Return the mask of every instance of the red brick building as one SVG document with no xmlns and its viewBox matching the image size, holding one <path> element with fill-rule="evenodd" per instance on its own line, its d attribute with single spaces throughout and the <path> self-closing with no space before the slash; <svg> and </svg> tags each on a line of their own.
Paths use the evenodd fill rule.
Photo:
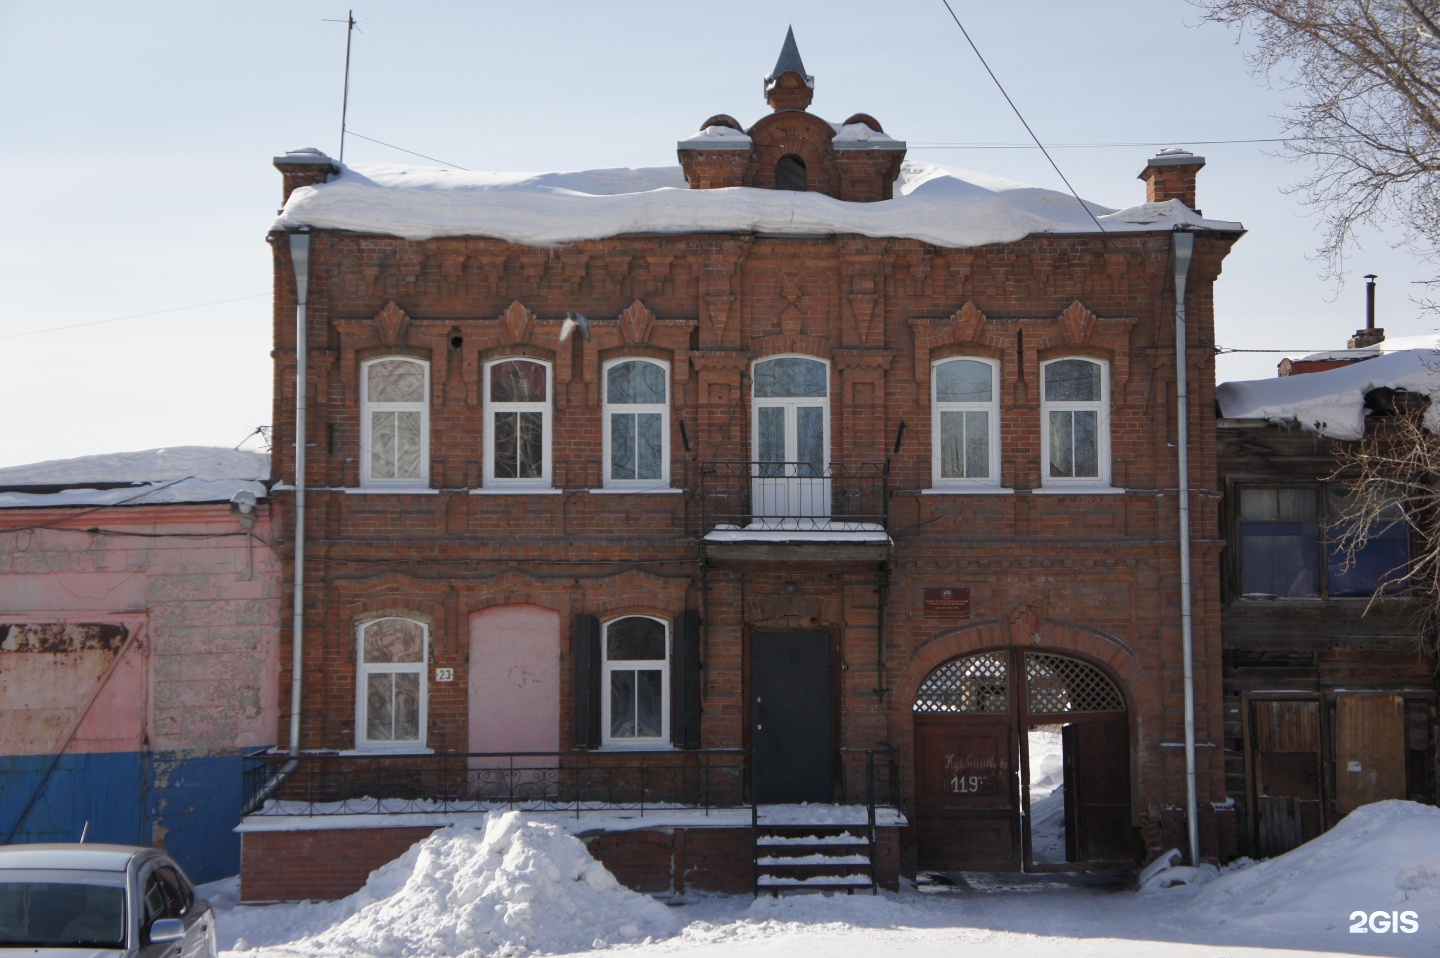
<svg viewBox="0 0 1440 958">
<path fill-rule="evenodd" d="M 314 150 L 277 157 L 288 203 L 275 232 L 275 475 L 294 482 L 297 292 L 287 234 L 308 233 L 308 507 L 300 748 L 338 752 L 324 788 L 300 766 L 281 794 L 321 799 L 361 795 L 464 799 L 483 781 L 530 782 L 536 795 L 615 793 L 690 806 L 868 801 L 897 808 L 878 854 L 909 869 L 1056 867 L 1139 862 L 1184 839 L 1185 786 L 1177 499 L 1172 230 L 1194 231 L 1188 307 L 1199 825 L 1208 856 L 1224 848 L 1221 735 L 1212 286 L 1240 228 L 1195 213 L 1196 156 L 1163 153 L 1144 168 L 1147 204 L 1094 221 L 1068 196 L 962 182 L 951 170 L 905 162 L 905 146 L 863 113 L 834 125 L 806 111 L 814 88 L 790 37 L 765 90 L 772 111 L 747 128 L 720 114 L 679 145 L 680 167 L 641 187 L 607 186 L 581 198 L 442 172 L 343 171 Z M 1032 727 L 1063 738 L 1067 847 L 1046 857 L 1023 825 Z M 652 836 L 658 859 L 629 848 L 631 882 L 686 841 Z M 383 764 L 415 773 L 403 787 L 372 773 Z M 291 552 L 291 491 L 276 489 Z M 555 753 L 526 761 L 447 754 Z M 247 835 L 247 874 L 265 840 Z M 564 176 L 536 183 L 584 192 Z M 648 785 L 624 778 L 650 768 Z"/>
</svg>

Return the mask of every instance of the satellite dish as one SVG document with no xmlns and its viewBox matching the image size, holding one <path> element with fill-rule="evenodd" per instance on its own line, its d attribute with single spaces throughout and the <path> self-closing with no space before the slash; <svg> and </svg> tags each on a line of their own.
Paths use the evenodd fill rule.
<svg viewBox="0 0 1440 958">
<path fill-rule="evenodd" d="M 591 339 L 590 324 L 587 318 L 581 314 L 571 311 L 567 311 L 566 316 L 559 333 L 559 341 L 563 342 L 567 340 L 573 332 L 578 329 L 582 338 L 587 342 Z"/>
</svg>

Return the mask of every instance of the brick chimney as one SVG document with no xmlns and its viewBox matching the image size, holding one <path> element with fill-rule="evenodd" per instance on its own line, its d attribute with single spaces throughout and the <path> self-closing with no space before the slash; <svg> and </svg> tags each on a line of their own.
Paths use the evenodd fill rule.
<svg viewBox="0 0 1440 958">
<path fill-rule="evenodd" d="M 814 78 L 806 73 L 798 51 L 792 28 L 787 28 L 787 35 L 777 62 L 771 73 L 764 80 L 764 89 L 766 101 L 774 111 L 793 110 L 805 110 L 813 100 Z"/>
<path fill-rule="evenodd" d="M 1137 177 L 1146 182 L 1147 189 L 1146 202 L 1162 202 L 1174 199 L 1179 200 L 1186 206 L 1198 213 L 1196 182 L 1198 172 L 1206 163 L 1205 159 L 1179 148 L 1166 148 L 1150 159 Z"/>
<path fill-rule="evenodd" d="M 282 207 L 289 198 L 292 192 L 299 187 L 315 185 L 325 182 L 331 174 L 339 173 L 339 168 L 332 159 L 318 149 L 311 147 L 289 150 L 285 155 L 273 158 L 273 165 L 282 173 L 283 183 Z"/>
</svg>

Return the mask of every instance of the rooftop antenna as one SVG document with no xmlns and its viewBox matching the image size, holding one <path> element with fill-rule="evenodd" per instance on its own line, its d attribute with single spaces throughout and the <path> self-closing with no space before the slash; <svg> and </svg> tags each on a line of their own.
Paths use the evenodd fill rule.
<svg viewBox="0 0 1440 958">
<path fill-rule="evenodd" d="M 338 161 L 343 163 L 346 133 L 346 123 L 348 111 L 348 93 L 350 70 L 352 34 L 358 29 L 352 10 L 347 11 L 347 20 L 322 19 L 322 22 L 341 22 L 347 24 L 347 36 L 344 81 L 344 90 L 342 102 L 342 121 L 339 154 Z"/>
</svg>

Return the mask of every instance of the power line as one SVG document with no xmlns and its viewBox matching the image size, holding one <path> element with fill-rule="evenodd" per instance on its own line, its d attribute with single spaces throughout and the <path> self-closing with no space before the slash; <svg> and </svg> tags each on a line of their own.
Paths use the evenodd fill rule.
<svg viewBox="0 0 1440 958">
<path fill-rule="evenodd" d="M 253 299 L 272 295 L 267 292 L 234 298 L 160 310 L 62 326 L 44 328 L 15 333 L 0 335 L 0 339 L 16 338 L 50 332 L 60 331 L 164 314 Z"/>
<path fill-rule="evenodd" d="M 449 167 L 469 172 L 469 169 L 457 164 L 450 163 L 445 160 L 413 151 L 348 130 L 346 135 L 360 138 L 408 154 L 437 162 Z"/>
<path fill-rule="evenodd" d="M 1051 143 L 1046 148 L 1036 144 L 1012 143 L 973 143 L 938 141 L 934 142 L 914 141 L 906 142 L 909 147 L 919 149 L 974 149 L 978 150 L 1055 149 L 1162 147 L 1183 144 L 1192 146 L 1305 142 L 1345 140 L 1359 137 L 1273 137 L 1267 138 L 1203 139 L 1176 138 L 1154 141 L 1130 141 Z"/>
</svg>

